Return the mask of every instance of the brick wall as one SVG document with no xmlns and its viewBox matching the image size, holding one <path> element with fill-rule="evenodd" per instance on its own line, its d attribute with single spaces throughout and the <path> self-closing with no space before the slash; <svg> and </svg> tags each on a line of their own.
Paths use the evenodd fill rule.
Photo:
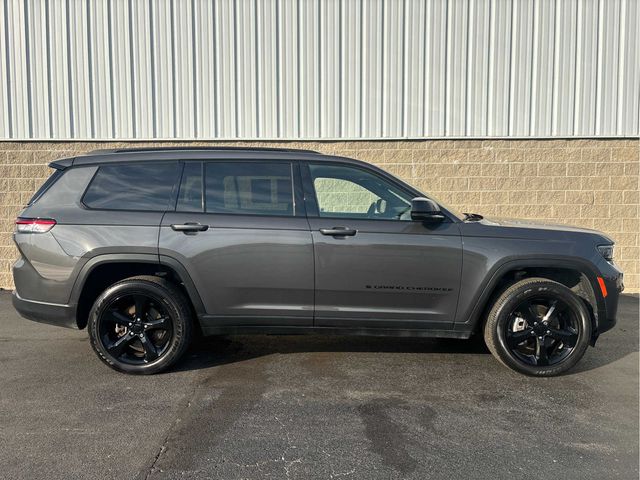
<svg viewBox="0 0 640 480">
<path fill-rule="evenodd" d="M 609 235 L 617 242 L 616 261 L 625 272 L 627 292 L 640 292 L 639 195 L 640 144 L 637 140 L 434 140 L 428 141 L 321 142 L 234 142 L 229 145 L 278 146 L 305 148 L 361 159 L 382 167 L 460 210 L 480 213 L 490 216 L 527 218 L 599 229 Z M 17 254 L 10 239 L 16 214 L 50 172 L 46 164 L 55 159 L 99 148 L 127 147 L 134 144 L 110 143 L 0 142 L 0 287 L 12 288 L 10 267 Z M 171 145 L 219 145 L 223 143 L 193 143 L 170 143 Z M 143 144 L 137 142 L 134 146 L 169 145 L 165 143 Z"/>
</svg>

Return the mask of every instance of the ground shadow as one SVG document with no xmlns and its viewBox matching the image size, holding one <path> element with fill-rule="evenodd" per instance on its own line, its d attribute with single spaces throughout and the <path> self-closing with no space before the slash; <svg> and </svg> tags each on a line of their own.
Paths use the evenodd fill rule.
<svg viewBox="0 0 640 480">
<path fill-rule="evenodd" d="M 613 363 L 629 355 L 639 352 L 639 344 L 640 298 L 638 294 L 627 294 L 621 296 L 618 308 L 617 323 L 611 331 L 603 333 L 597 341 L 594 349 L 589 349 L 583 360 L 576 365 L 569 373 L 573 374 L 591 370 Z"/>
<path fill-rule="evenodd" d="M 489 352 L 479 338 L 475 337 L 469 340 L 418 338 L 322 335 L 241 335 L 198 338 L 181 361 L 171 371 L 186 371 L 202 369 L 239 362 L 267 355 L 322 352 L 418 353 L 431 354 L 488 354 Z M 574 374 L 598 368 L 615 362 L 634 352 L 638 352 L 638 325 L 639 299 L 638 295 L 622 295 L 618 312 L 618 323 L 612 331 L 605 333 L 597 343 L 597 348 L 589 350 L 584 360 L 571 370 L 568 374 Z"/>
<path fill-rule="evenodd" d="M 183 360 L 171 370 L 176 371 L 196 370 L 243 361 L 267 355 L 324 352 L 416 353 L 489 354 L 484 344 L 476 339 L 467 340 L 447 339 L 380 337 L 327 335 L 313 335 L 241 335 L 198 338 L 189 349 Z"/>
</svg>

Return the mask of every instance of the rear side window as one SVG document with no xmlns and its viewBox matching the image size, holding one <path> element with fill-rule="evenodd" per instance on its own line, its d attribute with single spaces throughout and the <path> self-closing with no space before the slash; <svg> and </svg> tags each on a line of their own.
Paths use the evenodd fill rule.
<svg viewBox="0 0 640 480">
<path fill-rule="evenodd" d="M 108 165 L 101 166 L 88 188 L 83 198 L 83 203 L 90 208 L 117 210 L 130 210 L 163 211 L 169 209 L 174 187 L 178 173 L 178 162 L 149 163 Z"/>
<path fill-rule="evenodd" d="M 205 196 L 204 201 L 205 211 L 209 213 L 265 215 L 294 216 L 294 208 L 291 167 L 291 163 L 241 162 L 207 162 L 204 169 L 205 181 Z"/>
</svg>

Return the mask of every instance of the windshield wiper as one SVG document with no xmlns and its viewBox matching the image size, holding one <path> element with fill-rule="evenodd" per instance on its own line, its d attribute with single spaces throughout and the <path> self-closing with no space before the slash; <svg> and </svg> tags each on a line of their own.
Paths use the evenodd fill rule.
<svg viewBox="0 0 640 480">
<path fill-rule="evenodd" d="M 463 212 L 464 217 L 465 216 L 464 220 L 467 221 L 478 221 L 483 219 L 484 218 L 481 214 Z"/>
</svg>

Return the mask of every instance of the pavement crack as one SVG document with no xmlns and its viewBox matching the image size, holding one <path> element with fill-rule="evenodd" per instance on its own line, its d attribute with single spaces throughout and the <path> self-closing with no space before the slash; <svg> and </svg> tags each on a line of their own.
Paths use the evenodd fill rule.
<svg viewBox="0 0 640 480">
<path fill-rule="evenodd" d="M 337 473 L 332 472 L 330 475 L 330 477 L 331 479 L 340 477 L 344 477 L 349 476 L 355 473 L 355 468 L 350 470 L 349 471 Z"/>
<path fill-rule="evenodd" d="M 168 442 L 168 440 L 169 436 L 167 436 L 157 452 L 153 460 L 151 465 L 148 470 L 145 476 L 145 480 L 148 480 L 152 474 L 153 473 L 155 472 L 155 466 L 161 456 L 166 449 L 166 442 Z"/>
<path fill-rule="evenodd" d="M 138 476 L 145 480 L 149 480 L 152 474 L 157 471 L 156 466 L 164 453 L 167 449 L 170 442 L 171 437 L 181 422 L 185 412 L 191 407 L 198 390 L 205 381 L 196 382 L 196 383 L 187 396 L 186 404 L 179 408 L 175 418 L 168 428 L 165 436 L 158 449 L 152 459 L 149 467 L 145 469 L 144 476 Z"/>
<path fill-rule="evenodd" d="M 291 450 L 295 450 L 297 447 L 293 443 L 291 439 L 289 431 L 285 423 L 277 416 L 274 416 L 275 419 L 283 430 L 287 441 L 287 445 L 283 452 L 282 451 L 281 460 L 283 463 L 286 478 L 290 478 L 290 469 L 296 464 L 302 463 L 303 459 L 299 457 L 292 460 L 287 460 L 286 457 L 287 453 Z"/>
</svg>

